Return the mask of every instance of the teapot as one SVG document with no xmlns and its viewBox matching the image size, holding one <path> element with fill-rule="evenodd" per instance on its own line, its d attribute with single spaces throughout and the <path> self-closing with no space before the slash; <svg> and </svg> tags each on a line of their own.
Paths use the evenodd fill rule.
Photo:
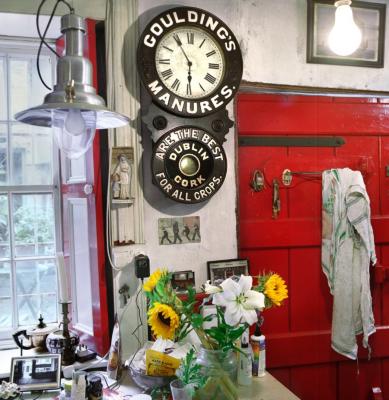
<svg viewBox="0 0 389 400">
<path fill-rule="evenodd" d="M 30 349 L 35 348 L 39 351 L 47 351 L 46 343 L 46 339 L 48 335 L 56 329 L 55 327 L 48 327 L 43 321 L 42 315 L 40 314 L 39 323 L 36 327 L 22 330 L 16 332 L 12 335 L 15 342 L 19 348 L 27 350 Z M 25 345 L 22 340 L 19 339 L 20 336 L 22 336 L 29 341 L 29 345 Z"/>
</svg>

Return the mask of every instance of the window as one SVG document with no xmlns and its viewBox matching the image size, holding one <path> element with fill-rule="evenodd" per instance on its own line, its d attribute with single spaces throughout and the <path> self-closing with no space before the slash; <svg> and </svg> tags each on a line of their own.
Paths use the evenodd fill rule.
<svg viewBox="0 0 389 400">
<path fill-rule="evenodd" d="M 10 339 L 11 333 L 20 326 L 30 326 L 36 324 L 41 312 L 47 324 L 58 320 L 57 291 L 57 282 L 55 256 L 60 243 L 60 222 L 58 162 L 58 153 L 55 148 L 51 129 L 31 126 L 19 123 L 13 119 L 16 112 L 41 103 L 47 91 L 41 83 L 36 70 L 36 53 L 38 44 L 34 41 L 20 43 L 4 39 L 0 44 L 0 340 Z M 45 80 L 50 86 L 54 80 L 54 57 L 43 51 L 41 58 L 41 72 Z"/>
</svg>

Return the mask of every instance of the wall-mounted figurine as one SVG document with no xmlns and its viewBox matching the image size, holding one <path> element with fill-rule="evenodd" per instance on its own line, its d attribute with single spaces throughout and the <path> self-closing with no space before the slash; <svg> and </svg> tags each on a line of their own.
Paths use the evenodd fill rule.
<svg viewBox="0 0 389 400">
<path fill-rule="evenodd" d="M 117 147 L 112 149 L 111 166 L 111 196 L 114 203 L 119 202 L 124 202 L 126 203 L 132 200 L 131 192 L 131 188 L 133 168 L 133 148 L 127 147 Z"/>
<path fill-rule="evenodd" d="M 109 172 L 110 180 L 110 197 L 111 201 L 110 216 L 112 224 L 111 242 L 113 246 L 122 246 L 136 243 L 135 242 L 133 225 L 127 222 L 133 219 L 134 201 L 135 183 L 133 178 L 135 173 L 134 162 L 134 151 L 132 147 L 114 147 L 111 151 L 110 168 Z"/>
<path fill-rule="evenodd" d="M 159 245 L 172 244 L 178 244 L 197 243 L 201 242 L 200 227 L 200 219 L 197 215 L 193 217 L 162 218 L 158 220 L 159 238 Z"/>
</svg>

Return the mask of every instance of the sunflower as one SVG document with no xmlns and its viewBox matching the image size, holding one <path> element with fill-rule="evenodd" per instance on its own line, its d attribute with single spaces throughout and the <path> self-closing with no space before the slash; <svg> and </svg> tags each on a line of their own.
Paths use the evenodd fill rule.
<svg viewBox="0 0 389 400">
<path fill-rule="evenodd" d="M 153 332 L 156 337 L 161 337 L 164 339 L 174 339 L 176 329 L 180 326 L 180 320 L 179 316 L 171 306 L 157 302 L 155 302 L 152 308 L 149 309 L 148 314 L 148 322 Z"/>
<path fill-rule="evenodd" d="M 277 274 L 272 274 L 267 280 L 264 285 L 264 293 L 273 304 L 280 306 L 282 301 L 288 297 L 288 292 L 287 287 L 284 280 Z"/>
<path fill-rule="evenodd" d="M 164 269 L 158 269 L 150 275 L 149 279 L 145 282 L 143 286 L 143 290 L 146 292 L 152 292 L 160 279 L 166 272 L 166 270 Z"/>
</svg>

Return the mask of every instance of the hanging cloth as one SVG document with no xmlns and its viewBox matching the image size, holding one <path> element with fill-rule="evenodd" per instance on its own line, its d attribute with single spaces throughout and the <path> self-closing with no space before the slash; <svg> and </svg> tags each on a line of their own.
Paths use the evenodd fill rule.
<svg viewBox="0 0 389 400">
<path fill-rule="evenodd" d="M 363 346 L 370 349 L 368 342 L 368 338 L 375 330 L 370 289 L 370 277 L 369 273 L 370 261 L 374 265 L 376 261 L 373 232 L 371 225 L 370 202 L 362 176 L 360 172 L 345 168 L 324 171 L 322 177 L 322 267 L 328 281 L 330 291 L 333 296 L 332 335 L 331 345 L 335 351 L 353 360 L 357 358 L 358 347 L 355 336 L 363 332 Z"/>
</svg>

